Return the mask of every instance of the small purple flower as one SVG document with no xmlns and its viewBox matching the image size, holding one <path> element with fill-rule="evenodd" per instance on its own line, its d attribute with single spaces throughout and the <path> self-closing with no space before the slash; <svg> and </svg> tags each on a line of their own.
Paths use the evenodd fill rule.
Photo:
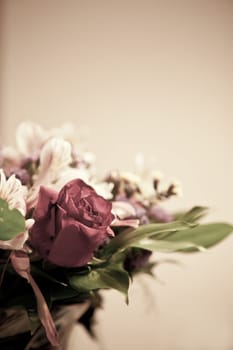
<svg viewBox="0 0 233 350">
<path fill-rule="evenodd" d="M 16 178 L 18 178 L 21 182 L 23 185 L 27 185 L 29 184 L 31 179 L 29 174 L 27 170 L 25 169 L 18 169 L 11 173 L 14 174 L 15 174 Z"/>
<path fill-rule="evenodd" d="M 134 248 L 127 254 L 127 255 L 124 262 L 124 269 L 129 272 L 133 272 L 143 267 L 148 263 L 149 259 L 152 254 L 153 253 L 147 250 Z"/>
<path fill-rule="evenodd" d="M 154 205 L 149 210 L 148 214 L 150 218 L 155 220 L 156 221 L 160 222 L 165 223 L 171 222 L 173 220 L 173 216 L 161 207 Z"/>
</svg>

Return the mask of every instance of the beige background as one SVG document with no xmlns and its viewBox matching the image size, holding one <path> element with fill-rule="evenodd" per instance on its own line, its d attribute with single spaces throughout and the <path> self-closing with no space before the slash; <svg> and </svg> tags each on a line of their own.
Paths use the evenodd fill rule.
<svg viewBox="0 0 233 350">
<path fill-rule="evenodd" d="M 75 121 L 79 126 L 89 126 L 89 148 L 97 153 L 100 172 L 112 168 L 131 169 L 134 155 L 139 151 L 157 156 L 157 167 L 167 175 L 166 179 L 180 179 L 183 185 L 184 197 L 169 204 L 169 208 L 187 208 L 195 204 L 209 205 L 212 209 L 209 219 L 233 221 L 232 208 L 232 187 L 233 169 L 232 165 L 233 127 L 233 62 L 233 1 L 178 1 L 120 0 L 116 1 L 80 0 L 2 0 L 0 24 L 1 92 L 0 102 L 1 142 L 13 143 L 15 126 L 22 120 L 34 120 L 46 126 L 57 125 L 65 121 Z M 182 262 L 183 266 L 163 265 L 158 269 L 157 274 L 164 284 L 145 278 L 139 279 L 131 289 L 130 307 L 125 306 L 121 296 L 113 292 L 106 292 L 105 310 L 99 313 L 100 323 L 98 327 L 103 342 L 101 349 L 112 350 L 124 349 L 147 350 L 233 350 L 233 238 L 231 238 L 204 254 L 189 256 L 174 256 Z M 76 330 L 71 345 L 71 349 L 96 349 L 81 330 Z"/>
</svg>

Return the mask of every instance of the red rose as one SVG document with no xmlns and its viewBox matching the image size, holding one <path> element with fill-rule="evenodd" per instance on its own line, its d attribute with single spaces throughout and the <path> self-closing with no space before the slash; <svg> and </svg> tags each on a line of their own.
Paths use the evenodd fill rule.
<svg viewBox="0 0 233 350">
<path fill-rule="evenodd" d="M 38 252 L 41 257 L 57 265 L 65 267 L 76 267 L 84 265 L 90 261 L 95 251 L 106 239 L 108 235 L 107 229 L 114 218 L 111 212 L 112 204 L 96 193 L 95 190 L 80 179 L 76 179 L 71 181 L 63 187 L 59 194 L 50 189 L 43 187 L 40 189 L 38 201 L 34 214 L 35 222 L 30 232 L 30 238 L 32 247 Z"/>
</svg>

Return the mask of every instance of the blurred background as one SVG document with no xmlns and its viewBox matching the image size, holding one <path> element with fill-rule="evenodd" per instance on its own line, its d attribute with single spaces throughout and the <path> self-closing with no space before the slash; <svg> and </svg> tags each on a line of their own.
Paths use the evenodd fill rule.
<svg viewBox="0 0 233 350">
<path fill-rule="evenodd" d="M 189 208 L 195 204 L 206 205 L 211 208 L 208 220 L 233 221 L 232 209 L 233 205 L 233 161 L 233 2 L 229 0 L 178 1 L 136 0 L 39 0 L 0 0 L 0 143 L 14 144 L 15 127 L 23 120 L 35 121 L 46 127 L 58 126 L 67 121 L 73 122 L 88 131 L 88 148 L 96 153 L 100 173 L 113 169 L 132 170 L 135 155 L 139 152 L 156 157 L 156 168 L 165 174 L 165 181 L 176 179 L 181 181 L 184 193 L 182 199 L 173 199 L 168 205 L 169 210 Z M 155 271 L 158 279 L 140 278 L 131 286 L 129 307 L 125 305 L 122 296 L 114 292 L 105 292 L 105 308 L 99 312 L 97 330 L 102 342 L 98 346 L 89 339 L 81 328 L 74 329 L 69 350 L 81 349 L 188 350 L 233 350 L 233 237 L 204 253 L 186 256 L 178 254 L 171 256 L 179 261 L 180 265 L 163 264 Z M 160 254 L 156 257 L 160 260 L 168 257 Z"/>
</svg>

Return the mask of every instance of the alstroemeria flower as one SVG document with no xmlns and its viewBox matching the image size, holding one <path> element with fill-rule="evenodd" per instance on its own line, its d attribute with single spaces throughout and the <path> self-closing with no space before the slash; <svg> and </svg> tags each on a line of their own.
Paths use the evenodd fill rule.
<svg viewBox="0 0 233 350">
<path fill-rule="evenodd" d="M 38 157 L 41 149 L 45 142 L 48 137 L 47 133 L 40 125 L 30 122 L 22 122 L 18 127 L 16 131 L 16 137 L 17 149 L 21 156 L 27 158 L 29 157 L 37 159 Z"/>
<path fill-rule="evenodd" d="M 58 180 L 54 183 L 48 184 L 48 187 L 53 189 L 57 191 L 60 191 L 66 184 L 67 183 L 75 179 L 80 179 L 82 180 L 93 188 L 97 193 L 98 194 L 106 199 L 111 199 L 112 197 L 112 192 L 113 184 L 104 182 L 99 182 L 94 178 L 90 176 L 90 174 L 89 169 L 85 168 L 77 168 L 67 167 L 67 168 L 60 172 Z"/>
<path fill-rule="evenodd" d="M 71 123 L 64 123 L 64 124 L 57 128 L 52 128 L 49 132 L 49 136 L 53 138 L 61 138 L 68 142 L 73 146 L 75 146 L 78 142 L 78 144 L 80 148 L 79 139 L 80 139 L 79 130 L 77 130 L 77 128 L 75 124 Z"/>
<path fill-rule="evenodd" d="M 128 201 L 116 201 L 112 202 L 112 211 L 118 218 L 122 220 L 128 218 L 135 218 L 137 213 L 135 207 Z"/>
<path fill-rule="evenodd" d="M 55 180 L 58 176 L 60 171 L 61 171 L 65 168 L 70 164 L 72 160 L 71 155 L 71 146 L 68 142 L 61 139 L 56 138 L 52 138 L 46 142 L 41 151 L 40 156 L 40 164 L 38 177 L 36 181 L 37 183 L 41 183 L 45 184 Z"/>
<path fill-rule="evenodd" d="M 115 218 L 111 224 L 111 226 L 127 226 L 131 227 L 136 228 L 138 227 L 140 222 L 137 217 L 137 212 L 135 208 L 130 202 L 124 201 L 113 201 L 112 204 L 112 213 L 114 214 Z"/>
<path fill-rule="evenodd" d="M 27 202 L 28 208 L 32 208 L 36 204 L 39 191 L 41 185 L 48 185 L 56 182 L 59 178 L 60 173 L 66 169 L 72 161 L 71 154 L 71 145 L 66 141 L 62 139 L 52 138 L 46 142 L 41 151 L 39 160 L 40 162 L 39 171 L 34 183 L 28 195 Z"/>
<path fill-rule="evenodd" d="M 19 169 L 21 166 L 21 159 L 17 151 L 14 147 L 10 146 L 8 146 L 1 149 L 1 167 L 4 168 L 5 172 L 8 174 L 14 169 Z"/>
</svg>

